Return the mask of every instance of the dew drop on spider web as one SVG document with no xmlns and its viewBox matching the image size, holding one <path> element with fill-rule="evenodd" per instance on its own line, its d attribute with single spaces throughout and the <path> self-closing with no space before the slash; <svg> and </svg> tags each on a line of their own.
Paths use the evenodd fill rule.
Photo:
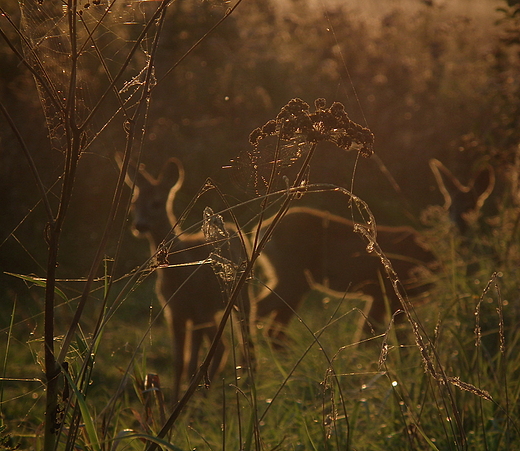
<svg viewBox="0 0 520 451">
<path fill-rule="evenodd" d="M 209 255 L 209 261 L 216 276 L 227 286 L 235 280 L 237 273 L 238 265 L 233 262 L 231 258 L 232 254 L 230 240 L 230 236 L 223 219 L 221 215 L 214 213 L 211 207 L 206 207 L 203 212 L 203 218 L 202 231 L 207 242 L 210 243 L 212 249 Z"/>
<path fill-rule="evenodd" d="M 205 207 L 203 214 L 203 219 L 202 230 L 204 234 L 206 241 L 214 243 L 220 241 L 229 239 L 229 234 L 226 229 L 224 221 L 221 215 L 214 213 L 211 207 Z"/>
<path fill-rule="evenodd" d="M 286 185 L 284 177 L 289 179 L 291 186 L 300 168 L 299 162 L 303 161 L 302 157 L 306 155 L 310 147 L 308 143 L 296 140 L 279 142 L 276 136 L 263 138 L 256 146 L 243 151 L 225 167 L 230 170 L 231 181 L 241 190 L 260 196 L 266 193 L 271 182 L 270 191 L 283 189 Z"/>
<path fill-rule="evenodd" d="M 142 89 L 142 82 L 141 72 L 147 65 L 147 53 L 151 45 L 152 27 L 139 48 L 132 54 L 133 43 L 132 30 L 125 24 L 131 14 L 133 22 L 139 22 L 144 26 L 158 6 L 159 2 L 148 2 L 144 5 L 137 2 L 113 2 L 107 15 L 107 2 L 98 0 L 76 5 L 74 11 L 78 14 L 70 14 L 68 2 L 21 0 L 20 5 L 21 18 L 20 23 L 24 57 L 33 69 L 40 102 L 42 106 L 52 147 L 63 153 L 71 143 L 66 131 L 68 124 L 73 124 L 87 133 L 86 146 L 114 119 L 106 108 L 98 108 L 94 115 L 90 115 L 111 82 L 111 77 L 106 72 L 107 67 L 122 66 L 128 58 L 142 61 L 141 65 L 127 65 L 115 89 L 108 94 L 106 101 L 116 101 L 130 113 L 137 106 L 137 95 Z M 70 17 L 75 21 L 74 41 L 77 51 L 76 58 L 72 58 L 73 49 L 71 45 L 70 26 Z M 115 99 L 115 92 L 119 92 L 119 99 Z M 127 87 L 126 91 L 120 92 L 123 86 Z M 82 127 L 87 119 L 88 126 Z"/>
</svg>

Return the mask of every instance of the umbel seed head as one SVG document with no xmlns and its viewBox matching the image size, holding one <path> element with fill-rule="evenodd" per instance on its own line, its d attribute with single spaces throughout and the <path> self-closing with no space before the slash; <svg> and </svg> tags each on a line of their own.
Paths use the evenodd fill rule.
<svg viewBox="0 0 520 451">
<path fill-rule="evenodd" d="M 326 100 L 322 98 L 316 99 L 314 103 L 315 111 L 310 113 L 310 105 L 296 97 L 283 106 L 274 120 L 270 120 L 261 127 L 252 131 L 249 138 L 250 143 L 256 148 L 261 140 L 269 136 L 278 136 L 280 140 L 289 141 L 307 142 L 312 144 L 316 144 L 323 141 L 328 141 L 347 151 L 355 149 L 359 151 L 363 157 L 370 157 L 373 153 L 374 135 L 370 130 L 350 120 L 343 104 L 335 101 L 330 107 L 326 109 Z"/>
</svg>

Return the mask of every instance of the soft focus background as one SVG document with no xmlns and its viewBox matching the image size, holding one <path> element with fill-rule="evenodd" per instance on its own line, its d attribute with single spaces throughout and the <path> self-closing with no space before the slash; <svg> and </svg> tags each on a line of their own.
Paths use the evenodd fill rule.
<svg viewBox="0 0 520 451">
<path fill-rule="evenodd" d="M 485 157 L 501 164 L 514 151 L 517 141 L 517 103 L 518 86 L 516 46 L 504 40 L 511 23 L 497 8 L 506 6 L 505 1 L 386 1 L 333 2 L 329 1 L 244 2 L 211 36 L 158 85 L 147 112 L 144 161 L 151 172 L 158 170 L 166 158 L 172 155 L 182 158 L 188 174 L 180 205 L 190 199 L 211 175 L 225 192 L 240 195 L 248 175 L 219 169 L 241 153 L 249 151 L 248 134 L 273 116 L 290 99 L 298 96 L 311 103 L 319 97 L 344 103 L 353 120 L 371 129 L 376 137 L 375 151 L 380 160 L 359 161 L 353 190 L 370 203 L 382 224 L 416 223 L 418 212 L 429 204 L 442 202 L 426 162 L 436 156 L 464 180 L 476 162 Z M 1 125 L 1 169 L 2 214 L 0 243 L 2 267 L 13 272 L 36 273 L 44 257 L 43 228 L 34 182 L 12 134 L 4 121 Z M 112 155 L 123 147 L 121 129 L 106 127 L 83 156 L 75 192 L 76 200 L 67 222 L 68 254 L 62 271 L 78 276 L 88 265 L 88 254 L 109 199 L 103 194 L 113 185 L 116 172 Z M 2 41 L 1 97 L 19 126 L 48 187 L 53 184 L 60 173 L 61 154 L 50 149 L 40 103 L 34 82 Z M 157 66 L 159 77 L 217 21 L 228 6 L 222 2 L 198 1 L 177 1 L 170 10 L 169 28 L 162 31 Z M 311 181 L 326 181 L 351 188 L 355 155 L 326 148 L 311 174 Z M 102 89 L 95 59 L 85 70 L 85 103 Z M 106 46 L 115 45 L 122 40 L 129 42 L 140 26 L 129 21 L 117 30 L 123 38 L 106 33 Z M 2 275 L 2 290 L 13 284 Z M 16 3 L 7 3 L 16 19 Z M 380 170 L 381 163 L 386 167 L 393 180 Z M 101 111 L 98 123 L 107 120 Z"/>
<path fill-rule="evenodd" d="M 172 3 L 159 41 L 155 67 L 156 85 L 143 118 L 139 145 L 146 168 L 155 175 L 169 156 L 179 157 L 186 167 L 186 183 L 177 198 L 176 211 L 182 212 L 210 176 L 233 205 L 256 194 L 250 167 L 233 164 L 250 151 L 249 133 L 270 119 L 292 98 L 299 97 L 312 105 L 316 98 L 342 102 L 351 119 L 375 133 L 375 156 L 368 160 L 330 145 L 321 146 L 309 175 L 311 182 L 333 183 L 349 189 L 368 202 L 379 224 L 425 226 L 419 219 L 424 208 L 444 203 L 427 162 L 432 158 L 439 159 L 465 184 L 478 166 L 488 162 L 497 173 L 497 188 L 482 212 L 485 219 L 501 213 L 507 206 L 517 208 L 520 126 L 519 32 L 516 1 L 494 0 L 271 0 L 247 0 L 170 72 L 171 67 L 234 5 L 221 0 L 177 0 Z M 31 378 L 41 359 L 43 289 L 6 273 L 45 276 L 47 249 L 44 237 L 46 218 L 27 162 L 10 127 L 0 119 L 0 333 L 4 341 L 15 306 L 14 340 L 29 352 L 20 354 L 12 373 Z M 87 274 L 104 227 L 118 173 L 114 155 L 125 147 L 124 123 L 115 98 L 108 99 L 98 111 L 87 134 L 90 145 L 81 156 L 74 191 L 61 242 L 58 278 L 80 279 Z M 31 76 L 4 40 L 0 40 L 0 101 L 13 118 L 50 193 L 51 202 L 56 204 L 63 170 L 60 129 L 53 129 L 53 111 Z M 156 4 L 129 0 L 120 3 L 105 27 L 97 30 L 96 39 L 106 56 L 105 62 L 114 73 L 122 65 L 123 50 L 131 47 Z M 112 355 L 129 355 L 154 302 L 153 283 L 148 281 L 119 308 L 118 327 L 106 333 Z M 68 50 L 59 45 L 59 34 L 53 29 L 51 20 L 37 15 L 22 17 L 16 0 L 4 0 L 2 7 L 16 24 L 25 19 L 27 33 L 46 37 L 40 43 L 52 42 L 45 69 L 58 84 L 67 79 Z M 108 84 L 94 50 L 86 49 L 79 76 L 80 115 L 86 116 Z M 121 252 L 114 274 L 119 278 L 139 266 L 148 257 L 148 243 L 135 239 L 124 225 Z M 138 76 L 148 57 L 151 42 L 146 41 L 127 69 L 138 75 L 117 86 L 126 99 L 142 81 Z M 501 263 L 512 256 L 518 228 L 518 211 L 514 210 L 501 224 L 511 235 Z M 152 350 L 155 368 L 168 364 L 168 341 L 164 336 Z M 479 280 L 468 270 L 473 288 L 467 290 L 475 299 L 493 270 L 494 266 Z M 64 330 L 74 311 L 74 304 L 60 308 L 56 321 Z M 311 196 L 303 201 L 334 211 L 337 206 L 325 198 Z M 83 320 L 87 329 L 92 326 L 99 304 L 90 303 Z M 505 297 L 517 301 L 517 278 L 509 277 Z M 111 268 L 119 237 L 115 235 L 107 250 L 106 268 Z M 109 382 L 121 376 L 112 363 L 111 371 L 97 391 L 109 390 Z M 2 16 L 0 27 L 14 43 L 19 38 Z M 72 298 L 82 289 L 70 281 L 61 287 Z M 223 205 L 213 193 L 200 204 Z M 188 219 L 187 224 L 200 220 L 200 207 Z M 443 243 L 436 250 L 447 255 L 454 250 Z M 489 220 L 475 235 L 489 232 Z M 16 414 L 22 419 L 27 405 Z M 147 342 L 152 349 L 156 335 Z"/>
</svg>

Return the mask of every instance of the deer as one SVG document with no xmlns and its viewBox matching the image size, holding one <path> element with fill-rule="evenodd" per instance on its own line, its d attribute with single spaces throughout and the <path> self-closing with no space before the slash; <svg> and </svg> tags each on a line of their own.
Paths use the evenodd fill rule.
<svg viewBox="0 0 520 451">
<path fill-rule="evenodd" d="M 134 189 L 131 204 L 131 210 L 133 218 L 132 231 L 136 237 L 148 239 L 152 261 L 156 262 L 152 267 L 156 275 L 156 294 L 162 307 L 165 319 L 173 340 L 174 368 L 173 398 L 178 399 L 183 378 L 185 374 L 190 378 L 196 372 L 199 352 L 205 337 L 212 342 L 217 330 L 217 314 L 225 308 L 227 300 L 224 291 L 223 280 L 215 273 L 211 263 L 226 257 L 219 252 L 215 253 L 215 248 L 223 244 L 228 248 L 232 261 L 242 262 L 247 256 L 247 241 L 242 241 L 238 236 L 236 227 L 231 224 L 220 224 L 222 219 L 219 215 L 213 215 L 205 210 L 206 219 L 203 227 L 207 229 L 211 222 L 216 222 L 216 236 L 229 236 L 220 242 L 214 237 L 210 237 L 201 231 L 189 233 L 181 229 L 174 212 L 175 197 L 183 185 L 185 173 L 182 163 L 177 158 L 170 158 L 164 165 L 158 176 L 154 177 L 148 173 L 143 165 L 135 170 L 129 170 L 126 179 L 127 184 Z M 225 362 L 226 348 L 220 341 L 208 372 L 210 380 Z M 221 261 L 220 270 L 229 270 L 231 263 L 224 269 Z"/>
<path fill-rule="evenodd" d="M 495 171 L 491 165 L 487 163 L 481 164 L 477 171 L 470 177 L 468 183 L 464 184 L 440 161 L 436 159 L 430 159 L 429 164 L 438 188 L 444 199 L 443 209 L 447 212 L 452 227 L 460 239 L 459 250 L 466 263 L 466 274 L 470 276 L 478 272 L 481 266 L 480 259 L 476 256 L 485 254 L 491 257 L 497 265 L 501 265 L 503 261 L 503 256 L 499 254 L 482 240 L 476 240 L 475 232 L 480 229 L 479 219 L 481 218 L 484 205 L 495 189 L 496 179 Z"/>
<path fill-rule="evenodd" d="M 483 165 L 480 169 L 470 180 L 467 185 L 462 184 L 445 165 L 437 159 L 429 159 L 429 165 L 439 189 L 444 199 L 444 203 L 443 208 L 449 212 L 449 217 L 463 236 L 468 230 L 469 224 L 477 218 L 484 204 L 494 190 L 496 177 L 493 167 L 488 164 Z"/>
<path fill-rule="evenodd" d="M 385 275 L 384 268 L 379 255 L 367 251 L 367 242 L 356 231 L 354 221 L 312 207 L 291 207 L 279 222 L 272 237 L 265 247 L 264 252 L 271 263 L 276 274 L 276 285 L 270 286 L 271 291 L 256 304 L 257 318 L 271 318 L 272 324 L 267 333 L 274 341 L 284 343 L 284 330 L 299 306 L 305 294 L 313 287 L 326 291 L 330 289 L 337 292 L 359 292 L 372 298 L 367 314 L 375 324 L 382 324 L 385 318 L 386 308 L 385 295 L 389 298 L 391 310 L 395 310 L 401 307 L 390 281 Z M 381 249 L 389 258 L 407 294 L 411 297 L 426 293 L 432 285 L 429 281 L 439 265 L 433 252 L 428 248 L 419 232 L 408 226 L 390 226 L 378 225 L 376 229 L 377 241 Z M 444 207 L 461 234 L 466 232 L 469 220 L 477 215 L 493 191 L 495 184 L 495 174 L 491 166 L 486 165 L 464 186 L 439 160 L 431 159 L 429 164 L 439 188 L 445 199 Z M 274 217 L 263 222 L 262 228 L 268 228 Z"/>
<path fill-rule="evenodd" d="M 386 308 L 385 295 L 389 298 L 392 311 L 397 310 L 400 304 L 387 277 L 380 257 L 374 252 L 367 251 L 367 241 L 357 232 L 353 221 L 326 211 L 310 207 L 297 206 L 289 208 L 277 225 L 271 238 L 264 247 L 264 252 L 274 268 L 277 284 L 271 287 L 270 293 L 257 302 L 256 313 L 258 318 L 268 318 L 272 321 L 267 333 L 273 342 L 283 346 L 285 339 L 285 329 L 306 294 L 314 286 L 341 292 L 361 293 L 370 297 L 372 301 L 367 314 L 371 323 L 382 324 L 385 318 Z M 411 297 L 426 291 L 431 283 L 420 283 L 420 273 L 429 274 L 434 269 L 436 260 L 434 254 L 429 250 L 416 230 L 407 226 L 395 227 L 377 225 L 377 243 L 389 259 L 403 286 Z M 262 226 L 262 230 L 269 226 L 274 218 L 268 218 Z"/>
<path fill-rule="evenodd" d="M 380 324 L 384 321 L 386 310 L 385 296 L 389 297 L 391 310 L 395 310 L 401 307 L 390 281 L 385 275 L 384 267 L 379 256 L 374 252 L 368 252 L 367 243 L 355 229 L 354 221 L 312 207 L 291 207 L 278 223 L 272 237 L 263 250 L 276 272 L 276 285 L 270 286 L 270 292 L 256 303 L 257 318 L 271 318 L 272 324 L 267 333 L 276 342 L 283 342 L 285 328 L 298 308 L 304 296 L 313 286 L 325 290 L 359 292 L 369 296 L 372 302 L 367 312 L 370 320 Z M 411 297 L 426 293 L 431 286 L 430 280 L 438 265 L 435 255 L 426 245 L 420 233 L 408 226 L 391 226 L 377 225 L 376 230 L 378 244 L 389 259 L 405 290 Z M 484 204 L 493 191 L 495 183 L 495 175 L 491 166 L 485 165 L 465 186 L 438 160 L 431 159 L 429 165 L 445 200 L 444 207 L 449 212 L 450 217 L 461 233 L 467 231 L 469 217 L 477 215 Z M 274 216 L 263 223 L 262 228 L 266 228 L 273 222 Z"/>
</svg>

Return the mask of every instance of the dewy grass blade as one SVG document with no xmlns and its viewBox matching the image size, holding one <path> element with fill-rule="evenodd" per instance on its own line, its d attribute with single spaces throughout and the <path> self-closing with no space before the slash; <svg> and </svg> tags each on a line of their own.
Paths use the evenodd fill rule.
<svg viewBox="0 0 520 451">
<path fill-rule="evenodd" d="M 87 402 L 82 392 L 78 388 L 68 372 L 69 371 L 62 371 L 62 373 L 65 377 L 69 386 L 74 393 L 81 412 L 82 418 L 85 428 L 87 435 L 90 441 L 89 446 L 91 446 L 94 451 L 101 451 L 101 444 L 97 432 L 95 421 L 93 417 L 91 416 Z"/>
<path fill-rule="evenodd" d="M 45 288 L 47 284 L 45 279 L 40 278 L 33 276 L 5 272 L 5 274 L 21 279 L 38 286 Z M 69 300 L 65 293 L 57 287 L 55 287 L 54 292 L 66 302 L 70 301 Z"/>
</svg>

